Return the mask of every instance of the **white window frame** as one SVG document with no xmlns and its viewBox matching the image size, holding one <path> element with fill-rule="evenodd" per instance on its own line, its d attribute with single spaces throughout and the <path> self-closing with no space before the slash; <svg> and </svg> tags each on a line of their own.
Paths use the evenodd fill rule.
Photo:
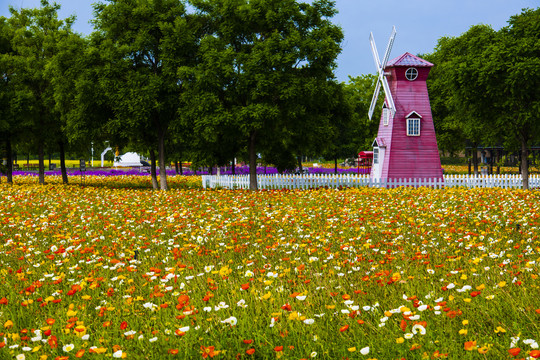
<svg viewBox="0 0 540 360">
<path fill-rule="evenodd" d="M 391 113 L 390 109 L 388 109 L 385 105 L 383 108 L 383 124 L 384 126 L 388 126 Z"/>
<path fill-rule="evenodd" d="M 413 67 L 406 69 L 405 75 L 406 79 L 410 81 L 413 81 L 417 79 L 418 75 L 419 74 L 417 69 Z"/>
<path fill-rule="evenodd" d="M 407 118 L 407 136 L 420 136 L 421 130 L 420 132 L 421 125 L 420 118 Z"/>
<path fill-rule="evenodd" d="M 378 164 L 379 162 L 379 147 L 373 147 L 373 164 Z"/>
</svg>

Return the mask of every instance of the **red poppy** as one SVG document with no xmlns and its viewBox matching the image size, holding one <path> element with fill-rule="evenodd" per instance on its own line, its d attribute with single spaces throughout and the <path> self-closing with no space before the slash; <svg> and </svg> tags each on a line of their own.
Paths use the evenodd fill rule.
<svg viewBox="0 0 540 360">
<path fill-rule="evenodd" d="M 179 353 L 179 350 L 177 349 L 169 349 L 168 352 L 170 354 L 175 355 Z"/>
<path fill-rule="evenodd" d="M 291 305 L 287 303 L 288 304 L 285 304 L 280 308 L 287 311 L 292 311 L 292 307 Z"/>
<path fill-rule="evenodd" d="M 401 330 L 404 331 L 405 331 L 407 326 L 407 322 L 406 321 L 402 319 L 400 325 Z"/>
<path fill-rule="evenodd" d="M 120 325 L 120 329 L 124 330 L 125 329 L 126 329 L 128 325 L 126 321 L 123 321 Z"/>
<path fill-rule="evenodd" d="M 283 350 L 283 346 L 276 346 L 274 349 L 274 351 L 279 352 Z"/>
<path fill-rule="evenodd" d="M 250 344 L 254 341 L 252 339 L 246 340 L 247 339 L 243 340 L 243 343 L 248 344 Z"/>
<path fill-rule="evenodd" d="M 58 341 L 57 337 L 53 335 L 54 336 L 49 337 L 47 341 L 51 348 L 54 349 L 58 347 Z"/>
<path fill-rule="evenodd" d="M 509 354 L 513 356 L 517 356 L 521 351 L 521 349 L 519 348 L 513 348 L 508 350 Z"/>
<path fill-rule="evenodd" d="M 246 353 L 249 355 L 251 355 L 255 353 L 255 349 L 253 348 L 249 348 L 251 349 L 246 350 Z"/>
<path fill-rule="evenodd" d="M 346 325 L 342 326 L 339 330 L 340 332 L 344 332 L 344 331 L 348 330 L 349 326 L 350 325 Z"/>
</svg>

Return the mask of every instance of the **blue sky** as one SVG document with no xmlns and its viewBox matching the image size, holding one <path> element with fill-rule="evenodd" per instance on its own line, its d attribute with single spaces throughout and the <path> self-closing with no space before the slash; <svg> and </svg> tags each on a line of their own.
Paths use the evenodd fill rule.
<svg viewBox="0 0 540 360">
<path fill-rule="evenodd" d="M 337 78 L 341 81 L 347 81 L 348 75 L 355 76 L 376 72 L 369 44 L 369 33 L 373 31 L 380 57 L 382 57 L 393 25 L 397 26 L 397 34 L 390 58 L 396 57 L 406 52 L 415 54 L 432 52 L 441 36 L 458 36 L 474 24 L 488 24 L 497 30 L 506 25 L 510 16 L 520 13 L 523 8 L 535 8 L 540 6 L 540 0 L 375 0 L 335 0 L 339 13 L 333 21 L 344 29 L 345 37 L 342 46 L 343 50 L 338 59 Z M 93 17 L 91 4 L 97 0 L 55 0 L 61 6 L 60 19 L 74 14 L 78 17 L 73 29 L 83 34 L 89 34 L 92 30 L 89 20 Z M 9 16 L 9 5 L 19 8 L 39 6 L 40 0 L 0 0 L 0 16 Z"/>
</svg>

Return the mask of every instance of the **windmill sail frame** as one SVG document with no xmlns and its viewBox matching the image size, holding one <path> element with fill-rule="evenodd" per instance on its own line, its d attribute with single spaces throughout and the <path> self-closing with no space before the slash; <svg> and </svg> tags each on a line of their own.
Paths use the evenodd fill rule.
<svg viewBox="0 0 540 360">
<path fill-rule="evenodd" d="M 385 75 L 384 70 L 387 64 L 397 31 L 394 25 L 385 51 L 382 64 L 380 61 L 372 31 L 370 34 L 370 43 L 373 56 L 376 67 L 378 72 L 378 76 L 375 89 L 370 106 L 368 116 L 370 120 L 371 120 L 377 101 L 380 90 L 381 84 L 384 90 L 386 101 L 388 108 L 391 112 L 393 117 L 396 110 L 394 100 L 393 100 L 389 85 Z"/>
</svg>

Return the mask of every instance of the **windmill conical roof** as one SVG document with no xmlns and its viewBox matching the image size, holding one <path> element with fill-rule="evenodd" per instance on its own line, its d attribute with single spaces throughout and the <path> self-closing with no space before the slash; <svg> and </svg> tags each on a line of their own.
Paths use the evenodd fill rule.
<svg viewBox="0 0 540 360">
<path fill-rule="evenodd" d="M 387 62 L 387 67 L 394 66 L 405 66 L 426 67 L 431 67 L 435 65 L 414 55 L 407 52 L 402 55 L 391 60 Z"/>
</svg>

